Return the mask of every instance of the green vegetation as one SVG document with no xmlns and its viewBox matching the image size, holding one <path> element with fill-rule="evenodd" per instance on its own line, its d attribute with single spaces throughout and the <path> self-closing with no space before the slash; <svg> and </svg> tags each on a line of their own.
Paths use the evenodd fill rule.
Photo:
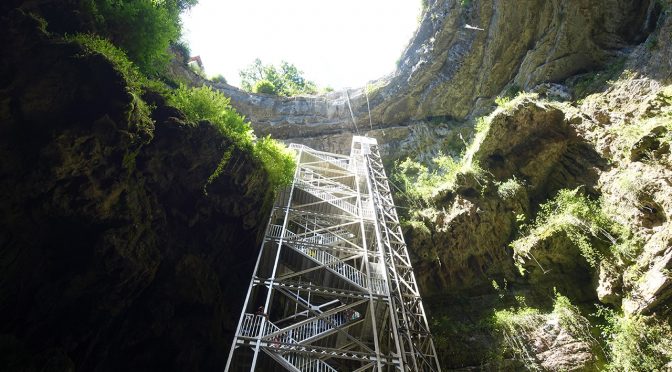
<svg viewBox="0 0 672 372">
<path fill-rule="evenodd" d="M 209 121 L 218 128 L 219 131 L 241 143 L 251 142 L 253 138 L 252 129 L 249 123 L 245 122 L 243 118 L 231 107 L 229 98 L 207 86 L 203 86 L 199 88 L 190 88 L 182 85 L 172 92 L 169 98 L 169 103 L 182 111 L 190 122 Z"/>
<path fill-rule="evenodd" d="M 559 326 L 576 340 L 584 341 L 593 346 L 597 346 L 597 342 L 591 334 L 591 326 L 589 322 L 581 313 L 577 307 L 572 304 L 568 298 L 556 292 L 552 312 L 544 314 L 537 309 L 528 307 L 523 303 L 519 303 L 519 307 L 495 311 L 492 318 L 493 327 L 500 340 L 500 346 L 499 355 L 495 356 L 499 358 L 505 355 L 512 355 L 514 359 L 523 363 L 527 370 L 538 371 L 544 370 L 535 357 L 532 343 L 536 333 L 544 332 L 545 324 L 552 324 L 557 322 Z"/>
<path fill-rule="evenodd" d="M 141 126 L 147 126 L 152 124 L 151 115 L 151 108 L 140 98 L 145 88 L 152 88 L 153 90 L 162 91 L 163 84 L 146 78 L 128 58 L 125 53 L 110 42 L 110 41 L 93 34 L 77 34 L 66 38 L 66 40 L 80 44 L 84 49 L 87 54 L 99 54 L 103 56 L 112 63 L 116 70 L 121 74 L 127 85 L 130 94 L 132 95 L 133 101 L 131 105 L 131 114 L 135 116 L 137 123 Z"/>
<path fill-rule="evenodd" d="M 449 190 L 454 188 L 458 175 L 472 174 L 476 179 L 482 178 L 484 172 L 476 162 L 455 161 L 452 157 L 440 154 L 432 159 L 432 164 L 428 166 L 408 158 L 401 162 L 396 164 L 392 176 L 393 181 L 402 188 L 408 201 L 413 202 L 423 202 L 427 204 L 431 204 L 433 198 L 440 192 L 444 190 Z"/>
<path fill-rule="evenodd" d="M 188 66 L 189 69 L 197 75 L 204 79 L 207 79 L 207 76 L 204 70 L 199 64 L 195 63 L 189 63 Z"/>
<path fill-rule="evenodd" d="M 536 93 L 531 93 L 522 91 L 518 91 L 518 92 L 512 95 L 504 95 L 495 97 L 495 102 L 500 110 L 510 110 L 523 100 L 526 99 L 538 99 L 539 95 Z"/>
<path fill-rule="evenodd" d="M 484 338 L 493 333 L 492 323 L 487 316 L 477 316 L 472 319 L 458 319 L 448 314 L 432 317 L 430 326 L 432 330 L 435 347 L 440 351 L 439 356 L 443 368 L 446 368 L 446 362 L 454 366 L 469 365 L 472 360 L 476 358 L 485 358 L 489 355 L 479 355 L 475 356 L 474 354 L 487 354 L 480 350 L 474 350 L 469 342 L 460 342 L 456 340 Z"/>
<path fill-rule="evenodd" d="M 514 197 L 517 193 L 523 189 L 523 185 L 520 180 L 519 181 L 515 176 L 503 182 L 496 182 L 497 188 L 497 194 L 503 199 L 510 199 Z"/>
<path fill-rule="evenodd" d="M 305 79 L 302 72 L 294 65 L 284 61 L 277 67 L 273 65 L 264 65 L 260 59 L 256 59 L 253 64 L 249 66 L 240 72 L 241 82 L 241 86 L 245 91 L 254 92 L 255 87 L 259 89 L 264 89 L 263 93 L 269 92 L 271 87 L 273 88 L 272 92 L 267 94 L 274 94 L 282 96 L 293 96 L 303 94 L 316 94 L 318 90 L 316 85 L 311 81 Z"/>
<path fill-rule="evenodd" d="M 511 100 L 511 97 L 503 96 L 497 96 L 495 99 L 495 103 L 496 103 L 498 107 L 503 107 L 507 105 Z"/>
<path fill-rule="evenodd" d="M 136 93 L 140 93 L 140 90 L 147 80 L 148 80 L 129 59 L 124 51 L 117 47 L 110 41 L 94 34 L 78 34 L 66 37 L 66 40 L 78 43 L 86 50 L 87 54 L 97 53 L 102 55 L 111 62 L 114 66 L 121 74 L 131 89 Z"/>
<path fill-rule="evenodd" d="M 624 315 L 604 307 L 598 307 L 597 315 L 605 319 L 605 324 L 600 326 L 602 337 L 606 340 L 608 363 L 607 370 L 612 371 L 629 371 L 638 372 L 667 370 L 672 360 L 672 328 L 670 324 L 652 317 L 647 317 L 639 315 Z"/>
<path fill-rule="evenodd" d="M 94 0 L 87 2 L 82 2 L 83 12 L 91 17 L 94 27 L 95 33 L 110 39 L 113 43 L 126 52 L 128 56 L 139 68 L 144 73 L 150 75 L 156 75 L 162 72 L 170 60 L 170 56 L 167 51 L 171 42 L 177 42 L 181 34 L 180 14 L 197 3 L 197 0 Z"/>
<path fill-rule="evenodd" d="M 475 125 L 475 132 L 473 140 L 467 146 L 458 160 L 440 153 L 427 165 L 408 158 L 404 161 L 395 163 L 390 179 L 403 190 L 402 199 L 412 205 L 420 204 L 431 205 L 434 198 L 441 193 L 455 188 L 458 177 L 468 175 L 472 177 L 479 183 L 486 178 L 486 173 L 474 159 L 475 155 L 489 130 L 492 116 L 477 119 Z"/>
<path fill-rule="evenodd" d="M 575 81 L 572 88 L 574 97 L 578 99 L 582 99 L 593 93 L 603 90 L 608 86 L 610 82 L 617 78 L 624 71 L 625 63 L 625 58 L 619 58 L 602 70 L 592 72 L 582 75 L 579 79 Z"/>
<path fill-rule="evenodd" d="M 530 353 L 529 339 L 525 338 L 539 328 L 545 321 L 545 316 L 540 313 L 537 309 L 526 307 L 521 308 L 501 310 L 495 311 L 492 321 L 496 333 L 500 338 L 500 357 L 507 355 L 512 355 L 514 359 L 521 361 L 529 370 L 540 370 L 537 366 L 534 356 Z"/>
<path fill-rule="evenodd" d="M 372 84 L 367 83 L 365 87 L 365 93 L 370 97 L 374 96 L 375 95 L 383 88 L 389 84 L 389 81 L 383 80 L 379 80 L 377 81 L 376 81 Z"/>
<path fill-rule="evenodd" d="M 254 136 L 250 124 L 231 107 L 229 98 L 207 86 L 203 86 L 199 88 L 188 88 L 182 85 L 172 92 L 169 98 L 170 104 L 183 111 L 188 120 L 195 123 L 204 120 L 211 122 L 219 131 L 227 137 L 232 139 L 236 145 L 242 148 L 251 150 L 255 157 L 261 162 L 268 173 L 271 184 L 276 188 L 290 183 L 293 178 L 295 165 L 293 152 L 280 143 L 268 137 L 258 139 Z M 219 174 L 228 161 L 230 157 L 224 156 L 222 162 L 215 173 L 213 179 Z"/>
<path fill-rule="evenodd" d="M 215 83 L 219 83 L 226 84 L 227 82 L 227 81 L 223 75 L 219 74 L 216 75 L 209 79 Z"/>
<path fill-rule="evenodd" d="M 591 200 L 580 194 L 578 188 L 573 190 L 560 190 L 555 198 L 541 205 L 536 219 L 525 236 L 513 241 L 510 245 L 518 256 L 528 257 L 535 246 L 558 233 L 564 233 L 572 243 L 576 245 L 587 262 L 594 267 L 608 255 L 616 255 L 620 257 L 632 257 L 641 249 L 641 243 L 627 228 L 616 222 L 606 214 L 600 202 Z M 606 251 L 601 248 L 605 244 L 609 244 L 612 250 Z"/>
<path fill-rule="evenodd" d="M 183 111 L 188 120 L 195 123 L 202 120 L 208 120 L 225 136 L 233 141 L 235 145 L 250 152 L 263 166 L 268 173 L 271 186 L 277 188 L 292 181 L 295 166 L 293 153 L 280 143 L 268 137 L 256 139 L 249 124 L 231 107 L 229 99 L 208 87 L 188 88 L 183 85 L 172 91 L 163 83 L 146 78 L 160 75 L 169 59 L 167 51 L 171 42 L 185 60 L 189 57 L 188 47 L 178 41 L 180 36 L 180 13 L 194 5 L 197 0 L 95 0 L 86 4 L 84 14 L 89 14 L 95 22 L 95 33 L 82 33 L 66 37 L 67 40 L 81 44 L 87 54 L 101 54 L 112 63 L 125 80 L 132 98 L 129 118 L 140 124 L 151 124 L 151 108 L 140 98 L 147 89 L 166 95 L 170 104 Z M 222 171 L 231 155 L 230 151 L 224 154 L 221 162 L 210 181 L 214 180 Z M 292 66 L 283 65 L 283 73 L 299 74 Z M 127 154 L 124 159 L 125 166 L 132 167 L 134 156 Z M 223 77 L 215 77 L 214 81 L 225 81 Z"/>
<path fill-rule="evenodd" d="M 174 49 L 181 55 L 182 59 L 180 60 L 183 64 L 187 64 L 191 55 L 191 51 L 189 46 L 186 42 L 182 41 L 178 41 L 171 44 Z"/>
<path fill-rule="evenodd" d="M 667 86 L 659 92 L 651 102 L 644 117 L 640 120 L 624 121 L 607 129 L 608 133 L 613 137 L 613 145 L 617 150 L 615 156 L 616 160 L 625 160 L 630 158 L 631 150 L 637 142 L 645 136 L 650 134 L 654 128 L 660 127 L 665 128 L 666 133 L 658 138 L 661 147 L 668 146 L 672 147 L 672 86 Z M 654 159 L 656 156 L 648 156 L 649 159 Z"/>
<path fill-rule="evenodd" d="M 252 88 L 252 92 L 255 93 L 269 94 L 273 95 L 277 95 L 277 91 L 275 86 L 271 81 L 267 80 L 260 80 L 256 82 Z"/>
</svg>

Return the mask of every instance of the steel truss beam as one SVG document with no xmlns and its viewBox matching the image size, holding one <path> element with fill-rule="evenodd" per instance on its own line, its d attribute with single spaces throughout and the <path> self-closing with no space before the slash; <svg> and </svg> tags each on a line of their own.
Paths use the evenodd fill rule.
<svg viewBox="0 0 672 372">
<path fill-rule="evenodd" d="M 316 151 L 302 145 L 290 145 L 296 151 L 297 167 L 292 186 L 278 194 L 265 234 L 260 252 L 227 362 L 226 371 L 295 371 L 303 372 L 368 371 L 440 371 L 424 311 L 397 215 L 375 140 L 355 136 L 350 157 Z"/>
</svg>

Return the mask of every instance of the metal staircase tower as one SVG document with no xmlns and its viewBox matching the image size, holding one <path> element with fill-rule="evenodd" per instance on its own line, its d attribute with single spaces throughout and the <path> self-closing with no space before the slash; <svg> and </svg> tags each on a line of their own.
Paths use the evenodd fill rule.
<svg viewBox="0 0 672 372">
<path fill-rule="evenodd" d="M 340 155 L 317 151 L 301 145 L 289 145 L 296 151 L 297 167 L 292 185 L 279 193 L 274 205 L 227 362 L 226 371 L 290 371 L 299 372 L 370 371 L 441 371 L 397 215 L 375 138 L 354 136 L 350 156 Z"/>
</svg>

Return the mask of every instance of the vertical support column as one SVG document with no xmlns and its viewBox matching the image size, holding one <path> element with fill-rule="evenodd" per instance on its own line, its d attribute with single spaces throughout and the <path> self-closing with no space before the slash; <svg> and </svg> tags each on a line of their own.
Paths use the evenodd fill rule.
<svg viewBox="0 0 672 372">
<path fill-rule="evenodd" d="M 440 371 L 440 367 L 417 285 L 392 196 L 378 148 L 378 144 L 375 139 L 363 137 L 355 137 L 354 141 L 362 141 L 362 147 L 367 149 L 364 154 L 371 183 L 371 193 L 374 200 L 376 227 L 379 244 L 385 256 L 386 270 L 390 289 L 391 311 L 393 312 L 395 339 L 398 342 L 404 365 L 402 369 L 410 371 Z"/>
</svg>

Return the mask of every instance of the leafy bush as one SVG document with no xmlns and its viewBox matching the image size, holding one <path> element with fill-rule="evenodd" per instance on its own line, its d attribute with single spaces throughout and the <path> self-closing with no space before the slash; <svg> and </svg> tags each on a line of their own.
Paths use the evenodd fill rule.
<svg viewBox="0 0 672 372">
<path fill-rule="evenodd" d="M 409 158 L 401 162 L 396 164 L 392 174 L 392 180 L 399 184 L 404 192 L 407 199 L 411 202 L 419 201 L 426 203 L 431 203 L 431 201 L 440 191 L 454 188 L 458 175 L 463 174 L 472 174 L 477 178 L 481 178 L 484 171 L 479 166 L 477 163 L 469 163 L 462 161 L 455 161 L 452 157 L 440 154 L 434 158 L 429 166 L 415 161 Z"/>
<path fill-rule="evenodd" d="M 503 199 L 510 199 L 514 197 L 523 187 L 522 183 L 514 176 L 512 178 L 507 180 L 503 182 L 497 182 L 497 194 Z"/>
<path fill-rule="evenodd" d="M 221 83 L 226 84 L 227 82 L 227 81 L 223 75 L 219 74 L 214 76 L 213 76 L 210 80 L 217 83 Z"/>
<path fill-rule="evenodd" d="M 302 72 L 295 66 L 283 60 L 279 67 L 271 65 L 264 65 L 260 59 L 256 59 L 253 64 L 240 71 L 241 83 L 241 87 L 247 91 L 253 92 L 257 83 L 264 80 L 270 82 L 275 90 L 272 94 L 276 94 L 282 96 L 292 96 L 302 94 L 317 94 L 317 89 L 316 84 L 304 78 Z"/>
<path fill-rule="evenodd" d="M 498 107 L 504 107 L 511 101 L 511 97 L 503 96 L 497 96 L 495 99 L 495 103 L 496 103 Z"/>
<path fill-rule="evenodd" d="M 257 140 L 254 146 L 254 154 L 261 160 L 269 174 L 271 184 L 281 186 L 287 185 L 291 183 L 294 177 L 295 163 L 295 155 L 293 151 L 289 149 L 282 143 L 273 139 L 268 135 Z"/>
<path fill-rule="evenodd" d="M 252 92 L 254 93 L 273 94 L 273 95 L 277 94 L 277 92 L 275 86 L 271 81 L 265 80 L 261 80 L 256 82 L 252 88 Z"/>
<path fill-rule="evenodd" d="M 249 144 L 255 139 L 250 124 L 231 107 L 229 98 L 207 86 L 195 88 L 189 88 L 184 85 L 180 85 L 169 97 L 169 103 L 174 106 L 180 109 L 191 122 L 208 121 L 212 123 L 217 129 L 228 137 L 235 139 L 237 143 L 244 144 Z"/>
<path fill-rule="evenodd" d="M 661 371 L 669 369 L 672 359 L 672 328 L 670 324 L 663 321 L 657 320 L 639 315 L 623 315 L 601 306 L 596 314 L 606 319 L 606 324 L 600 327 L 602 335 L 606 340 L 609 363 L 606 369 L 610 371 Z"/>
<path fill-rule="evenodd" d="M 402 197 L 408 202 L 417 206 L 417 202 L 431 204 L 432 199 L 442 191 L 454 189 L 459 175 L 472 175 L 477 181 L 485 178 L 485 172 L 474 158 L 475 154 L 490 128 L 490 119 L 480 118 L 475 123 L 475 136 L 462 155 L 461 159 L 457 161 L 451 157 L 439 153 L 429 165 L 414 161 L 409 158 L 400 163 L 396 163 L 390 178 L 394 182 L 399 184 L 403 192 Z"/>
<path fill-rule="evenodd" d="M 94 0 L 83 7 L 83 11 L 88 11 L 95 23 L 96 33 L 106 36 L 116 45 L 127 52 L 130 59 L 138 65 L 141 71 L 149 75 L 155 75 L 163 71 L 170 60 L 168 49 L 171 42 L 178 42 L 181 32 L 180 13 L 196 4 L 197 0 Z"/>
<path fill-rule="evenodd" d="M 181 62 L 186 65 L 188 62 L 191 55 L 191 51 L 189 46 L 186 42 L 182 41 L 172 42 L 172 47 L 179 53 L 182 58 L 181 57 Z"/>
<path fill-rule="evenodd" d="M 610 218 L 603 210 L 599 201 L 593 201 L 580 194 L 578 188 L 573 190 L 560 190 L 555 198 L 541 205 L 539 212 L 527 235 L 514 241 L 510 245 L 519 256 L 528 256 L 535 245 L 561 231 L 578 247 L 582 255 L 591 266 L 595 267 L 599 261 L 605 257 L 605 253 L 593 244 L 592 238 L 606 239 L 606 242 L 611 243 L 612 253 L 619 254 L 622 245 L 639 244 L 630 231 Z"/>
<path fill-rule="evenodd" d="M 249 123 L 231 107 L 229 98 L 205 85 L 199 88 L 188 88 L 181 84 L 169 97 L 169 103 L 183 111 L 188 120 L 195 122 L 204 120 L 210 122 L 224 135 L 231 139 L 240 147 L 250 150 L 263 165 L 269 175 L 269 180 L 275 189 L 288 184 L 292 181 L 295 167 L 294 155 L 292 151 L 288 149 L 281 143 L 268 137 L 261 138 L 257 140 Z M 228 161 L 228 157 L 224 156 L 224 161 Z M 221 163 L 217 170 L 223 168 Z"/>
</svg>

